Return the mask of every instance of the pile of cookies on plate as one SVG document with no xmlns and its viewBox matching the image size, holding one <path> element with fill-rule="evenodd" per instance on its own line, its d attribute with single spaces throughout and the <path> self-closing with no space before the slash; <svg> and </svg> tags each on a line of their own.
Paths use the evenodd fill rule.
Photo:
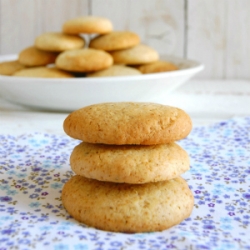
<svg viewBox="0 0 250 250">
<path fill-rule="evenodd" d="M 194 203 L 193 195 L 186 181 L 180 176 L 189 169 L 189 157 L 186 151 L 175 142 L 188 136 L 192 128 L 192 123 L 188 114 L 179 108 L 153 103 L 129 102 L 120 102 L 118 103 L 104 103 L 87 106 L 73 112 L 66 117 L 63 125 L 65 133 L 71 137 L 81 141 L 73 150 L 70 157 L 70 164 L 74 174 L 63 187 L 62 194 L 62 202 L 65 208 L 72 217 L 89 226 L 104 230 L 118 232 L 144 232 L 161 231 L 178 224 L 191 215 Z"/>
<path fill-rule="evenodd" d="M 96 77 L 119 76 L 137 75 L 150 73 L 154 73 L 177 70 L 177 66 L 170 62 L 160 60 L 158 52 L 154 49 L 146 45 L 141 43 L 140 37 L 136 33 L 129 31 L 114 31 L 111 21 L 107 18 L 91 16 L 84 16 L 69 20 L 64 23 L 60 32 L 50 32 L 44 33 L 36 38 L 33 45 L 21 51 L 18 56 L 18 60 L 9 61 L 0 63 L 0 74 L 24 77 L 38 77 L 61 78 L 84 77 Z"/>
</svg>

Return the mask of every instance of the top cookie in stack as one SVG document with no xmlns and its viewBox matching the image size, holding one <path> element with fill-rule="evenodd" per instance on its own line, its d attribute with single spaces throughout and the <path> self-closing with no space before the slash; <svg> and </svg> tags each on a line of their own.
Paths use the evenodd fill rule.
<svg viewBox="0 0 250 250">
<path fill-rule="evenodd" d="M 62 24 L 62 31 L 52 32 L 46 32 L 36 37 L 33 45 L 22 50 L 19 54 L 18 61 L 4 62 L 0 64 L 0 74 L 27 77 L 65 77 L 69 78 L 78 77 L 100 77 L 137 75 L 178 70 L 177 66 L 170 62 L 160 61 L 158 52 L 154 49 L 142 43 L 139 35 L 131 31 L 119 31 L 113 30 L 113 25 L 109 19 L 103 17 L 91 16 L 83 16 L 68 20 Z M 52 64 L 53 70 L 49 70 Z"/>
<path fill-rule="evenodd" d="M 163 230 L 179 223 L 190 215 L 193 207 L 193 196 L 186 182 L 179 176 L 189 169 L 189 158 L 187 152 L 174 142 L 184 138 L 190 133 L 192 126 L 190 117 L 181 109 L 154 103 L 122 102 L 118 103 L 104 103 L 88 106 L 71 113 L 64 121 L 64 130 L 70 136 L 83 142 L 74 148 L 70 158 L 70 165 L 75 174 L 65 185 L 62 192 L 62 198 L 63 204 L 67 210 L 74 218 L 91 226 L 105 230 L 125 232 L 139 232 Z"/>
<path fill-rule="evenodd" d="M 64 129 L 67 134 L 72 137 L 89 143 L 97 143 L 121 145 L 127 144 L 142 145 L 151 145 L 169 143 L 185 138 L 190 133 L 192 126 L 191 120 L 187 113 L 180 109 L 174 107 L 153 103 L 125 102 L 118 103 L 105 103 L 88 106 L 71 113 L 64 122 Z"/>
</svg>

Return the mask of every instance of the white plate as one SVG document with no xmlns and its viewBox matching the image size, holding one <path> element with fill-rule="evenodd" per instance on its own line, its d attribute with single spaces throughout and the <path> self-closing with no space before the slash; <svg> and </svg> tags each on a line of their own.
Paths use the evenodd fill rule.
<svg viewBox="0 0 250 250">
<path fill-rule="evenodd" d="M 170 61 L 176 64 L 180 69 L 176 71 L 135 76 L 117 77 L 89 78 L 58 79 L 17 77 L 7 76 L 0 76 L 0 95 L 5 99 L 13 103 L 18 104 L 37 109 L 45 110 L 64 111 L 72 111 L 91 104 L 106 102 L 135 101 L 140 102 L 152 102 L 163 103 L 169 93 L 184 83 L 205 67 L 201 63 L 176 57 L 170 57 L 166 58 L 162 58 Z M 10 55 L 6 56 L 0 56 L 0 61 L 4 61 L 16 59 L 17 55 Z"/>
</svg>

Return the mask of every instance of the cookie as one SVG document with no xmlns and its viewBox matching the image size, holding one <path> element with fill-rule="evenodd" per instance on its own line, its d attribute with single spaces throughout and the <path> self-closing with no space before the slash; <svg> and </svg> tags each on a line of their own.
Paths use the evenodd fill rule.
<svg viewBox="0 0 250 250">
<path fill-rule="evenodd" d="M 26 66 L 32 67 L 37 66 L 45 66 L 45 65 L 54 63 L 58 53 L 51 52 L 47 51 L 40 50 L 33 46 L 32 46 L 22 50 L 19 54 L 18 59 L 20 63 Z"/>
<path fill-rule="evenodd" d="M 0 65 L 0 75 L 5 75 L 10 76 L 17 71 L 25 68 L 26 67 L 17 60 L 11 60 L 13 61 L 9 61 L 1 62 Z"/>
<path fill-rule="evenodd" d="M 125 49 L 132 47 L 140 43 L 140 37 L 136 34 L 132 32 L 128 31 L 114 31 L 108 34 L 99 36 L 91 40 L 89 46 L 91 48 L 103 50 L 107 51 L 111 51 Z"/>
<path fill-rule="evenodd" d="M 61 69 L 70 71 L 75 72 L 89 72 L 101 70 L 105 69 L 109 67 L 113 64 L 113 60 L 111 56 L 106 52 L 104 51 L 86 48 L 86 49 L 75 50 L 71 50 L 63 52 L 57 57 L 56 62 L 56 66 Z"/>
<path fill-rule="evenodd" d="M 77 49 L 83 48 L 85 44 L 85 39 L 77 35 L 69 35 L 57 32 L 47 32 L 49 33 L 44 33 L 39 36 L 35 39 L 35 45 L 38 49 L 48 51 L 60 52 L 68 50 Z"/>
<path fill-rule="evenodd" d="M 192 123 L 188 114 L 179 108 L 153 103 L 127 102 L 118 102 L 116 103 L 104 103 L 91 105 L 75 111 L 68 115 L 64 121 L 63 127 L 65 132 L 71 137 L 81 140 L 85 142 L 93 143 L 114 144 L 118 145 L 127 144 L 139 144 L 144 145 L 165 144 L 185 138 L 190 132 L 192 128 Z"/>
<path fill-rule="evenodd" d="M 167 181 L 137 185 L 102 182 L 76 175 L 71 178 L 64 186 L 62 192 L 62 203 L 70 215 L 78 221 L 84 223 L 89 226 L 108 231 L 133 233 L 136 232 L 143 232 L 162 231 L 180 223 L 185 219 L 189 217 L 192 211 L 194 203 L 194 199 L 192 193 L 185 180 L 180 177 Z"/>
<path fill-rule="evenodd" d="M 110 20 L 106 18 L 94 16 L 81 16 L 83 17 L 79 17 L 66 21 L 63 25 L 62 29 L 64 33 L 69 34 L 77 34 L 81 33 L 90 34 L 105 34 L 110 32 L 113 30 L 113 26 Z"/>
<path fill-rule="evenodd" d="M 27 77 L 44 78 L 70 78 L 74 77 L 73 75 L 67 72 L 60 70 L 56 68 L 40 67 L 35 67 L 33 68 L 29 68 L 20 70 L 14 73 L 13 76 L 20 77 Z"/>
<path fill-rule="evenodd" d="M 107 69 L 106 69 L 92 73 L 87 74 L 87 77 L 102 77 L 119 76 L 126 76 L 141 75 L 142 73 L 138 70 L 131 67 L 129 67 L 122 65 L 112 65 L 112 66 Z"/>
<path fill-rule="evenodd" d="M 131 48 L 110 52 L 110 53 L 114 60 L 114 63 L 117 64 L 136 65 L 150 63 L 158 60 L 159 59 L 159 55 L 157 51 L 150 47 L 146 45 L 142 44 L 139 44 Z"/>
<path fill-rule="evenodd" d="M 138 145 L 110 145 L 86 143 L 83 142 L 75 147 L 70 157 L 70 164 L 73 171 L 78 175 L 102 181 L 137 184 L 167 180 L 175 178 L 187 171 L 190 164 L 188 155 L 185 150 L 175 143 L 146 146 Z"/>
<path fill-rule="evenodd" d="M 174 64 L 170 62 L 166 61 L 162 61 L 160 60 L 152 63 L 141 65 L 137 67 L 136 68 L 144 74 L 154 73 L 165 72 L 178 70 L 178 67 Z"/>
</svg>

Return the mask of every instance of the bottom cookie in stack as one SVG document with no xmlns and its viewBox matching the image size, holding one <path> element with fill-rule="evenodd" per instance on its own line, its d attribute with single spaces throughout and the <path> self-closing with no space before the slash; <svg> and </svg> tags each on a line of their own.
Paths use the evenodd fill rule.
<svg viewBox="0 0 250 250">
<path fill-rule="evenodd" d="M 180 222 L 189 217 L 193 208 L 193 196 L 185 180 L 180 177 L 171 180 L 165 181 L 141 184 L 132 184 L 105 182 L 86 178 L 82 176 L 75 175 L 66 183 L 63 189 L 62 196 L 63 205 L 72 217 L 79 221 L 84 223 L 89 226 L 108 231 L 133 233 L 134 232 L 141 232 L 162 231 L 180 223 Z"/>
<path fill-rule="evenodd" d="M 194 201 L 193 196 L 186 182 L 179 176 L 189 169 L 189 158 L 187 153 L 173 141 L 185 138 L 191 130 L 191 120 L 185 112 L 179 109 L 163 105 L 148 103 L 106 103 L 89 106 L 71 113 L 64 122 L 64 130 L 71 137 L 85 141 L 76 146 L 71 154 L 70 161 L 71 168 L 77 175 L 72 177 L 65 185 L 62 192 L 62 202 L 67 211 L 77 220 L 91 226 L 104 230 L 119 232 L 141 232 L 160 231 L 172 227 L 191 215 Z M 136 145 L 122 145 L 124 144 L 138 144 Z"/>
</svg>

